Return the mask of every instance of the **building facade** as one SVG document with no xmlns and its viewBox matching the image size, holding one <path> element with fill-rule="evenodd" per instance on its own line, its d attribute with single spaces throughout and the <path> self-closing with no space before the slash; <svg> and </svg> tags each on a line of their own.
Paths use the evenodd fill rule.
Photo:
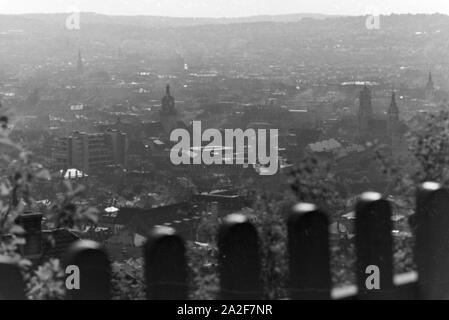
<svg viewBox="0 0 449 320">
<path fill-rule="evenodd" d="M 391 144 L 392 150 L 398 149 L 401 141 L 401 124 L 399 118 L 399 110 L 396 101 L 395 91 L 394 93 L 393 91 L 391 100 L 390 105 L 387 112 L 387 134 Z"/>
<path fill-rule="evenodd" d="M 92 172 L 98 170 L 103 169 L 107 166 L 114 165 L 121 165 L 126 168 L 127 162 L 127 155 L 128 143 L 126 134 L 116 130 L 109 130 L 104 133 L 95 133 L 91 134 L 78 132 L 73 132 L 70 136 L 57 139 L 53 149 L 52 157 L 54 167 L 58 169 L 64 169 L 75 168 L 87 172 Z"/>
<path fill-rule="evenodd" d="M 170 87 L 168 84 L 166 87 L 166 95 L 162 98 L 161 103 L 160 117 L 160 121 L 166 133 L 170 136 L 170 132 L 178 127 L 178 116 L 177 111 L 175 107 L 175 101 L 174 97 L 170 94 Z"/>
<path fill-rule="evenodd" d="M 370 122 L 373 117 L 372 102 L 372 98 L 370 89 L 365 85 L 359 96 L 358 124 L 359 132 L 359 138 L 363 138 L 368 136 L 370 132 Z"/>
<path fill-rule="evenodd" d="M 404 124 L 400 119 L 399 108 L 396 99 L 396 95 L 393 91 L 386 116 L 378 114 L 374 115 L 372 107 L 372 95 L 370 89 L 365 85 L 359 95 L 360 103 L 357 116 L 358 122 L 358 132 L 357 134 L 359 142 L 374 141 L 385 143 L 390 147 L 393 154 L 397 152 L 404 144 L 403 137 L 408 128 Z"/>
</svg>

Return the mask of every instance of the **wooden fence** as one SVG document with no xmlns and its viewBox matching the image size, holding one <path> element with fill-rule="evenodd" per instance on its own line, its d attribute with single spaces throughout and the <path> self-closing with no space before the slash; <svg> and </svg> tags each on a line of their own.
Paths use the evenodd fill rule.
<svg viewBox="0 0 449 320">
<path fill-rule="evenodd" d="M 390 203 L 377 193 L 368 192 L 361 195 L 356 205 L 355 237 L 357 285 L 334 289 L 331 282 L 329 236 L 329 223 L 326 214 L 312 204 L 300 203 L 292 208 L 288 221 L 289 287 L 289 298 L 295 299 L 449 299 L 449 192 L 436 183 L 426 182 L 419 187 L 416 198 L 416 211 L 411 223 L 416 236 L 414 252 L 418 271 L 397 275 L 393 275 L 393 248 L 391 210 Z M 261 299 L 261 259 L 259 253 L 259 238 L 255 227 L 243 215 L 233 214 L 225 218 L 218 234 L 220 299 Z M 188 270 L 185 243 L 172 228 L 155 228 L 144 247 L 146 294 L 147 299 L 187 299 L 189 292 L 187 280 Z M 90 241 L 80 241 L 74 245 L 66 257 L 65 265 L 77 265 L 80 270 L 80 290 L 67 290 L 67 299 L 111 299 L 111 266 L 106 252 L 97 243 Z M 16 266 L 0 262 L 0 299 L 25 299 L 24 283 Z M 365 283 L 367 277 L 366 268 L 371 265 L 378 266 L 380 271 L 380 289 L 369 290 Z"/>
</svg>

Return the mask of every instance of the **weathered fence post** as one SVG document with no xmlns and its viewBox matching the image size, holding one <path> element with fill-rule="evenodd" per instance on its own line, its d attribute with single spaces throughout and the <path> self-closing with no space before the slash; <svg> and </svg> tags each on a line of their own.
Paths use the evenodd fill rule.
<svg viewBox="0 0 449 320">
<path fill-rule="evenodd" d="M 149 236 L 144 248 L 145 262 L 146 293 L 147 299 L 156 300 L 184 300 L 188 298 L 187 267 L 186 252 L 184 242 L 176 233 L 174 229 L 167 227 L 155 227 Z"/>
<path fill-rule="evenodd" d="M 73 266 L 78 267 L 79 271 L 79 289 L 76 288 L 67 290 L 66 298 L 70 300 L 107 300 L 111 299 L 111 267 L 109 259 L 106 253 L 98 243 L 88 240 L 81 240 L 74 243 L 70 248 L 64 261 L 64 267 Z"/>
<path fill-rule="evenodd" d="M 439 184 L 431 182 L 426 182 L 421 185 L 417 192 L 417 205 L 416 216 L 413 217 L 412 224 L 416 232 L 415 259 L 417 263 L 418 273 L 419 299 L 449 299 L 449 192 Z"/>
<path fill-rule="evenodd" d="M 393 298 L 393 248 L 392 229 L 391 208 L 389 202 L 381 198 L 380 193 L 370 192 L 366 192 L 361 195 L 356 205 L 356 219 L 355 223 L 356 239 L 357 264 L 356 269 L 358 290 L 360 299 L 386 299 Z"/>
<path fill-rule="evenodd" d="M 25 300 L 25 286 L 19 267 L 15 264 L 8 262 L 0 262 L 0 300 Z"/>
<path fill-rule="evenodd" d="M 220 299 L 262 299 L 260 272 L 261 270 L 261 265 L 259 247 L 259 240 L 256 228 L 252 225 L 244 215 L 236 214 L 231 214 L 226 217 L 218 235 L 218 240 L 219 258 L 218 256 L 220 279 Z"/>
<path fill-rule="evenodd" d="M 288 221 L 288 242 L 289 264 L 289 276 L 290 274 L 289 294 L 291 299 L 330 299 L 331 289 L 331 275 L 330 270 L 328 218 L 325 213 L 317 209 L 315 205 L 306 203 L 299 203 L 292 208 Z"/>
</svg>

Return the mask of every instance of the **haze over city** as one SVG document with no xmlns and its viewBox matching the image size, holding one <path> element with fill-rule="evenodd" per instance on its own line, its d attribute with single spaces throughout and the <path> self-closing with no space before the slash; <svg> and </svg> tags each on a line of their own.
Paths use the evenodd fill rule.
<svg viewBox="0 0 449 320">
<path fill-rule="evenodd" d="M 369 0 L 323 0 L 309 1 L 287 0 L 278 1 L 272 0 L 165 0 L 77 0 L 48 0 L 40 1 L 20 0 L 14 1 L 0 0 L 0 13 L 5 14 L 36 13 L 54 13 L 69 12 L 76 8 L 83 12 L 93 12 L 114 15 L 147 15 L 181 17 L 237 17 L 257 15 L 267 15 L 309 13 L 317 13 L 337 15 L 362 15 L 375 11 L 381 14 L 402 13 L 449 13 L 449 2 L 444 0 L 430 0 L 426 1 L 414 0 L 381 0 L 377 1 Z"/>
<path fill-rule="evenodd" d="M 0 0 L 0 299 L 59 300 L 66 299 L 93 300 L 191 300 L 182 306 L 165 305 L 162 315 L 201 315 L 210 320 L 219 309 L 210 300 L 223 300 L 221 314 L 268 315 L 281 309 L 271 307 L 271 300 L 284 300 L 291 307 L 299 299 L 448 299 L 449 293 L 449 0 L 313 0 L 78 0 Z M 264 300 L 235 310 L 232 300 Z M 204 306 L 190 307 L 194 300 L 206 300 Z M 150 306 L 145 313 L 159 314 Z M 301 307 L 289 312 L 297 317 Z"/>
</svg>

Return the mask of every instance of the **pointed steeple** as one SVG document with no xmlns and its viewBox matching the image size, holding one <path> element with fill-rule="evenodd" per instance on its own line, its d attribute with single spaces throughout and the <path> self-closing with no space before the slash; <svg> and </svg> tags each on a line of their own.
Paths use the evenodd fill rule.
<svg viewBox="0 0 449 320">
<path fill-rule="evenodd" d="M 428 89 L 432 89 L 434 88 L 433 77 L 432 79 L 432 74 L 433 73 L 429 72 L 428 81 L 426 87 Z"/>
<path fill-rule="evenodd" d="M 398 114 L 399 112 L 398 106 L 397 105 L 395 92 L 393 90 L 390 105 L 388 111 L 389 114 L 395 113 Z"/>
<path fill-rule="evenodd" d="M 435 103 L 436 91 L 434 85 L 432 74 L 430 71 L 429 74 L 428 81 L 425 88 L 425 100 L 430 103 Z"/>
<path fill-rule="evenodd" d="M 166 95 L 169 96 L 170 96 L 170 86 L 168 83 L 166 86 Z"/>
<path fill-rule="evenodd" d="M 400 142 L 401 123 L 399 117 L 399 109 L 396 100 L 396 96 L 394 90 L 392 93 L 390 105 L 388 110 L 387 119 L 387 136 L 390 142 L 392 154 L 395 153 L 399 146 Z"/>
</svg>

